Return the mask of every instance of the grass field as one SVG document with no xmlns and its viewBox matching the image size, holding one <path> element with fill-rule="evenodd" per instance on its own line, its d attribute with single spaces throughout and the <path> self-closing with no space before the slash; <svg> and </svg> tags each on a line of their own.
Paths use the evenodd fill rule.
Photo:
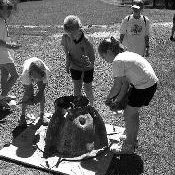
<svg viewBox="0 0 175 175">
<path fill-rule="evenodd" d="M 72 14 L 79 15 L 84 25 L 91 25 L 95 24 L 102 25 L 110 25 L 116 23 L 121 22 L 121 20 L 126 14 L 131 13 L 130 7 L 127 6 L 125 7 L 114 6 L 114 5 L 103 2 L 103 0 L 53 0 L 47 1 L 49 0 L 44 0 L 42 1 L 19 3 L 18 14 L 11 21 L 12 24 L 35 25 L 62 25 L 65 16 Z M 168 10 L 148 9 L 148 8 L 144 10 L 144 14 L 147 15 L 152 22 L 161 22 L 165 21 L 169 22 L 172 21 L 173 10 Z"/>
<path fill-rule="evenodd" d="M 144 163 L 144 175 L 175 175 L 175 161 L 174 157 L 175 153 L 175 120 L 174 116 L 175 110 L 175 83 L 174 79 L 175 75 L 174 61 L 175 49 L 175 43 L 172 43 L 169 39 L 171 29 L 171 25 L 165 25 L 155 24 L 151 26 L 150 53 L 148 60 L 153 67 L 160 81 L 159 86 L 154 98 L 149 106 L 142 109 L 140 115 L 141 119 L 139 137 L 139 147 L 136 154 L 140 155 Z M 120 22 L 122 18 L 130 12 L 129 7 L 118 7 L 102 3 L 101 1 L 95 0 L 61 0 L 50 3 L 51 1 L 38 2 L 19 4 L 19 12 L 10 24 L 37 25 L 61 25 L 65 16 L 69 14 L 75 14 L 79 15 L 85 25 L 94 24 L 104 24 L 109 25 Z M 72 94 L 72 85 L 70 77 L 65 71 L 64 63 L 65 57 L 63 51 L 60 47 L 60 37 L 51 30 L 48 36 L 22 35 L 18 37 L 18 42 L 23 45 L 21 49 L 16 52 L 15 60 L 18 72 L 20 75 L 22 70 L 21 66 L 26 59 L 32 56 L 37 56 L 44 60 L 51 69 L 52 73 L 49 78 L 49 84 L 46 93 L 46 112 L 53 112 L 53 103 L 56 98 L 68 94 Z M 114 117 L 107 107 L 103 104 L 104 98 L 107 94 L 112 83 L 111 66 L 100 59 L 96 51 L 96 56 L 94 82 L 95 105 L 101 115 L 106 123 L 114 124 L 120 126 L 124 126 L 123 117 L 118 118 Z M 12 141 L 12 130 L 18 125 L 17 121 L 21 111 L 18 109 L 13 113 L 5 118 L 5 122 L 0 121 L 0 150 L 4 144 Z M 0 160 L 0 174 L 5 175 L 48 175 L 49 173 L 44 172 L 2 160 Z M 151 19 L 151 22 L 171 22 L 173 11 L 168 10 L 146 9 L 144 13 Z M 20 77 L 12 91 L 20 99 L 22 96 L 23 91 Z M 91 37 L 92 42 L 96 50 L 100 39 L 101 38 Z M 113 32 L 118 30 L 119 25 L 112 28 L 103 29 L 103 31 L 109 31 Z M 29 113 L 33 110 L 36 115 L 38 110 L 32 108 Z M 89 31 L 92 33 L 97 29 L 93 29 Z"/>
</svg>

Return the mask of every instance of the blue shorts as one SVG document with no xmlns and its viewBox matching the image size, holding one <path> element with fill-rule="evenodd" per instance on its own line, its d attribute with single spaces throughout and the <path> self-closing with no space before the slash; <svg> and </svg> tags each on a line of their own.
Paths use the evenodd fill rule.
<svg viewBox="0 0 175 175">
<path fill-rule="evenodd" d="M 84 83 L 91 83 L 93 81 L 93 77 L 94 69 L 93 69 L 86 71 L 82 71 L 71 69 L 70 70 L 72 79 L 75 80 L 81 80 L 82 79 Z M 83 78 L 82 76 L 83 73 Z"/>
<path fill-rule="evenodd" d="M 149 103 L 153 97 L 155 92 L 156 92 L 157 87 L 157 83 L 154 84 L 154 85 L 148 88 L 144 89 L 137 89 L 134 87 L 131 88 L 129 93 L 128 100 L 128 105 L 133 107 L 137 107 L 148 106 L 149 104 Z"/>
</svg>

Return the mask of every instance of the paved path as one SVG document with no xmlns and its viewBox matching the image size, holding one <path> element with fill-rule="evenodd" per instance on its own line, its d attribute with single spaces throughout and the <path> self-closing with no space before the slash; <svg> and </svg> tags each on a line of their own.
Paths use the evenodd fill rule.
<svg viewBox="0 0 175 175">
<path fill-rule="evenodd" d="M 11 25 L 10 28 L 11 34 L 14 35 L 19 35 L 44 36 L 50 36 L 58 38 L 62 36 L 63 31 L 63 27 L 61 25 L 59 26 L 32 26 L 28 25 L 28 26 Z M 118 37 L 119 35 L 119 33 L 120 23 L 113 25 L 110 26 L 106 25 L 100 25 L 84 26 L 84 30 L 92 37 L 99 38 L 108 37 L 112 35 Z M 151 27 L 155 27 L 162 26 L 170 28 L 172 27 L 172 22 L 161 22 L 159 23 L 153 23 L 152 22 Z"/>
<path fill-rule="evenodd" d="M 122 5 L 122 3 L 129 4 L 133 3 L 132 2 L 132 0 L 100 0 L 102 1 L 109 4 L 118 5 Z"/>
</svg>

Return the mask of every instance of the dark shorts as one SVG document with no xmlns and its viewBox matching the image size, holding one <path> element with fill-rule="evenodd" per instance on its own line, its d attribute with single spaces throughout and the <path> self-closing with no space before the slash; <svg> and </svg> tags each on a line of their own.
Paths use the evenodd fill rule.
<svg viewBox="0 0 175 175">
<path fill-rule="evenodd" d="M 82 71 L 71 69 L 70 70 L 72 79 L 75 80 L 81 80 L 82 79 L 84 83 L 91 83 L 93 81 L 93 77 L 94 69 L 93 69 L 86 71 Z M 83 78 L 82 76 L 83 73 Z"/>
<path fill-rule="evenodd" d="M 131 88 L 128 99 L 129 100 L 128 103 L 129 106 L 136 107 L 148 106 L 149 104 L 149 103 L 153 97 L 155 92 L 156 92 L 157 87 L 157 83 L 154 84 L 154 85 L 148 88 L 144 89 L 137 89 L 134 87 Z"/>
</svg>

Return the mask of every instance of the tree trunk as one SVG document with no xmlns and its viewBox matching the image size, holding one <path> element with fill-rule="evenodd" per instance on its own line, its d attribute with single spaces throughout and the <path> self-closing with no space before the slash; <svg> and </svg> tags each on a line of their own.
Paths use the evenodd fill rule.
<svg viewBox="0 0 175 175">
<path fill-rule="evenodd" d="M 153 0 L 153 8 L 157 7 L 156 6 L 156 0 Z"/>
<path fill-rule="evenodd" d="M 164 0 L 166 10 L 167 9 L 169 8 L 169 0 Z"/>
</svg>

